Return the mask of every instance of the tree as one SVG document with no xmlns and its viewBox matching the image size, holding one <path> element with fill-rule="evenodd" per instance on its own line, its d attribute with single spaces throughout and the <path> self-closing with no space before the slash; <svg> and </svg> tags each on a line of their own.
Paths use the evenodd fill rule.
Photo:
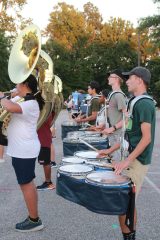
<svg viewBox="0 0 160 240">
<path fill-rule="evenodd" d="M 58 5 L 54 7 L 54 11 L 50 14 L 50 22 L 47 27 L 45 32 L 48 37 L 55 40 L 60 44 L 64 46 L 69 49 L 71 49 L 74 44 L 76 43 L 78 38 L 85 35 L 85 20 L 83 16 L 80 12 L 76 11 L 72 5 L 67 5 L 67 4 L 63 2 L 64 3 L 58 3 Z"/>
<path fill-rule="evenodd" d="M 98 8 L 93 5 L 93 4 L 89 2 L 83 6 L 84 11 L 82 13 L 85 19 L 86 23 L 86 31 L 88 28 L 88 33 L 90 33 L 91 34 L 90 39 L 92 43 L 97 37 L 98 37 L 101 30 L 103 26 L 102 22 L 103 20 L 101 14 L 99 12 Z"/>
<path fill-rule="evenodd" d="M 160 51 L 160 40 L 159 42 L 160 36 L 160 15 L 158 14 L 159 15 L 150 16 L 146 18 L 142 18 L 139 23 L 139 31 L 143 32 L 144 30 L 148 29 L 149 33 L 149 35 L 150 39 L 153 44 L 152 45 L 152 52 L 154 53 L 154 57 L 159 55 Z M 156 3 L 160 3 L 160 0 L 155 0 L 152 2 Z"/>
<path fill-rule="evenodd" d="M 16 30 L 20 27 L 21 29 L 21 24 L 23 28 L 23 26 L 31 22 L 31 19 L 24 19 L 20 13 L 20 12 L 25 4 L 27 3 L 27 0 L 0 0 L 0 29 L 3 31 L 7 31 L 12 34 L 10 35 L 15 35 Z"/>
<path fill-rule="evenodd" d="M 1 65 L 0 70 L 0 83 L 1 89 L 0 89 L 1 91 L 5 91 L 11 89 L 11 85 L 12 87 L 13 85 L 9 79 L 8 72 L 8 60 L 9 56 L 10 42 L 9 38 L 5 37 L 4 32 L 2 31 L 0 31 L 0 67 Z"/>
<path fill-rule="evenodd" d="M 149 61 L 148 60 L 147 67 L 151 72 L 151 82 L 149 88 L 149 94 L 153 96 L 157 103 L 157 106 L 160 107 L 160 78 L 160 58 L 158 57 L 153 59 Z"/>
</svg>

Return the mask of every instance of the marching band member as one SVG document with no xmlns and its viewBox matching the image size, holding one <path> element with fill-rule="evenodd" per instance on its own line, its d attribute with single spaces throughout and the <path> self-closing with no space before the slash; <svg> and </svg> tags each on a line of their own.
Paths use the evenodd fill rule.
<svg viewBox="0 0 160 240">
<path fill-rule="evenodd" d="M 38 130 L 38 135 L 41 145 L 40 154 L 39 152 L 38 160 L 39 164 L 43 165 L 45 180 L 41 185 L 37 186 L 37 190 L 51 190 L 55 189 L 55 185 L 52 183 L 51 178 L 51 145 L 53 144 L 52 141 L 52 133 L 50 127 L 51 129 L 51 123 L 53 119 L 54 115 L 52 112 L 48 118 Z"/>
<path fill-rule="evenodd" d="M 108 126 L 107 115 L 107 103 L 108 93 L 109 93 L 107 89 L 103 89 L 105 90 L 102 90 L 100 95 L 99 96 L 99 101 L 102 106 L 100 110 L 97 115 L 96 121 L 96 125 L 92 126 L 88 128 L 87 129 L 87 130 L 96 131 L 100 131 L 107 127 Z"/>
<path fill-rule="evenodd" d="M 124 93 L 122 92 L 121 87 L 124 77 L 119 69 L 117 69 L 110 72 L 108 79 L 108 83 L 112 88 L 112 92 L 109 94 L 108 99 L 107 117 L 109 125 L 109 127 L 104 129 L 101 134 L 105 134 L 108 136 L 111 149 L 114 147 L 116 142 L 120 142 L 121 137 L 122 133 L 122 120 L 123 114 L 126 110 L 126 97 Z M 117 149 L 116 151 L 112 153 L 113 160 L 118 161 L 121 159 L 121 151 Z M 103 150 L 100 153 L 104 154 Z M 109 148 L 108 151 L 110 151 Z"/>
<path fill-rule="evenodd" d="M 114 162 L 113 165 L 116 174 L 120 174 L 122 172 L 132 179 L 136 187 L 136 198 L 137 198 L 151 162 L 151 158 L 153 149 L 154 142 L 155 128 L 155 106 L 154 102 L 152 98 L 148 96 L 147 91 L 151 78 L 151 74 L 149 70 L 143 67 L 136 67 L 129 72 L 123 74 L 129 77 L 126 82 L 129 92 L 133 94 L 134 98 L 131 101 L 129 108 L 129 113 L 131 106 L 133 110 L 127 124 L 126 133 L 128 137 L 129 147 L 129 155 L 123 160 L 119 162 Z M 126 215 L 119 216 L 119 220 L 124 240 L 136 240 L 136 221 L 137 223 L 136 214 L 136 207 L 134 210 L 134 229 L 131 231 L 125 223 Z M 132 105 L 132 101 L 134 101 L 134 105 Z"/>
<path fill-rule="evenodd" d="M 80 117 L 78 116 L 75 120 L 76 122 L 81 123 L 87 122 L 92 125 L 94 125 L 96 122 L 97 115 L 100 109 L 100 104 L 98 98 L 99 85 L 98 82 L 94 81 L 93 81 L 89 84 L 88 88 L 88 92 L 90 96 L 91 94 L 91 98 L 88 105 L 87 115 L 86 117 L 80 116 Z"/>
<path fill-rule="evenodd" d="M 23 222 L 17 223 L 15 227 L 17 231 L 23 232 L 27 232 L 41 230 L 43 226 L 42 222 L 38 214 L 38 202 L 37 191 L 34 183 L 35 173 L 35 163 L 39 153 L 40 149 L 40 144 L 37 133 L 37 122 L 39 117 L 40 111 L 44 105 L 44 101 L 37 89 L 37 82 L 36 78 L 31 74 L 24 82 L 20 83 L 16 86 L 19 97 L 24 99 L 24 101 L 15 102 L 14 100 L 9 100 L 5 98 L 3 93 L 0 93 L 1 103 L 5 110 L 11 113 L 11 120 L 7 129 L 8 143 L 7 154 L 12 157 L 12 163 L 17 179 L 19 185 L 23 194 L 27 209 L 28 209 L 28 216 Z"/>
</svg>

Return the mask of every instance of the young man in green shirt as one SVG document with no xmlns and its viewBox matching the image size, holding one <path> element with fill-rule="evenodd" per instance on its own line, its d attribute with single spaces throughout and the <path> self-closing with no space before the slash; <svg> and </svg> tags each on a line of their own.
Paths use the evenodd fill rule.
<svg viewBox="0 0 160 240">
<path fill-rule="evenodd" d="M 151 164 L 151 159 L 153 148 L 154 143 L 155 125 L 155 106 L 153 100 L 147 98 L 142 98 L 135 103 L 133 108 L 132 117 L 129 121 L 130 123 L 126 131 L 128 136 L 129 144 L 130 148 L 129 149 L 129 153 L 128 157 L 124 160 L 118 163 L 114 163 L 115 173 L 120 174 L 125 169 L 125 174 L 129 176 L 136 185 L 136 198 L 143 183 L 144 178 L 147 173 L 150 162 Z M 147 96 L 147 89 L 150 82 L 151 76 L 150 71 L 143 67 L 136 67 L 129 72 L 122 74 L 129 76 L 128 80 L 126 82 L 129 91 L 133 94 L 135 98 L 137 98 L 142 95 Z M 135 213 L 134 230 L 132 233 L 125 224 L 125 220 L 126 216 L 120 216 L 119 219 L 122 232 L 125 240 L 135 239 L 136 219 L 136 208 Z"/>
<path fill-rule="evenodd" d="M 128 72 L 123 74 L 129 77 L 126 82 L 129 92 L 133 94 L 134 97 L 131 101 L 129 107 L 129 113 L 132 107 L 132 113 L 127 126 L 126 133 L 128 137 L 129 145 L 129 153 L 128 157 L 123 160 L 119 162 L 114 162 L 113 165 L 116 174 L 120 174 L 122 172 L 131 178 L 131 180 L 135 183 L 136 187 L 136 197 L 137 197 L 143 182 L 144 178 L 147 173 L 149 165 L 150 165 L 154 142 L 155 126 L 155 108 L 154 101 L 148 96 L 147 91 L 148 86 L 150 82 L 151 76 L 149 70 L 143 67 L 137 67 Z M 136 222 L 136 210 L 135 208 L 134 227 L 134 231 L 130 231 L 125 223 L 126 215 L 119 216 L 119 220 L 121 229 L 123 234 L 124 240 L 135 240 Z M 99 151 L 99 155 L 103 155 L 104 153 L 109 154 L 121 146 L 117 143 L 111 149 L 103 150 L 103 154 L 102 151 Z M 134 100 L 134 105 L 132 104 Z"/>
</svg>

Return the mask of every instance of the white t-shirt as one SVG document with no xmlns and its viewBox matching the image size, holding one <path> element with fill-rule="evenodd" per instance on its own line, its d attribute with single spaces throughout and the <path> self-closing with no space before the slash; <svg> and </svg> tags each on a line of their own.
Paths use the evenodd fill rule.
<svg viewBox="0 0 160 240">
<path fill-rule="evenodd" d="M 22 113 L 12 113 L 12 115 L 11 120 L 7 129 L 8 143 L 7 154 L 13 157 L 22 158 L 34 158 L 38 156 L 40 149 L 40 144 L 37 133 L 37 122 L 39 117 L 40 109 L 39 111 L 39 106 L 36 100 L 29 100 L 22 102 L 18 103 L 22 109 Z M 15 101 L 16 98 L 12 100 Z"/>
</svg>

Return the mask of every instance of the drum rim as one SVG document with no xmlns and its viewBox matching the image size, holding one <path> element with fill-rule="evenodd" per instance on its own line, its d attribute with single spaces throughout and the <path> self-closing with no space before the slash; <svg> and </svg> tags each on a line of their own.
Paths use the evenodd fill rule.
<svg viewBox="0 0 160 240">
<path fill-rule="evenodd" d="M 79 164 L 80 165 L 84 167 L 85 166 L 91 169 L 85 172 L 73 172 L 65 171 L 60 169 L 61 167 L 70 166 L 76 166 L 77 168 L 78 164 L 70 164 L 71 165 L 63 165 L 59 167 L 58 172 L 61 173 L 65 174 L 66 175 L 75 176 L 86 175 L 92 172 L 94 168 L 93 167 L 82 164 Z"/>
<path fill-rule="evenodd" d="M 104 169 L 112 169 L 112 164 L 111 167 L 108 166 L 108 167 L 107 166 L 106 167 L 101 165 L 98 165 L 96 163 L 93 162 L 97 162 L 97 163 L 102 161 L 96 161 L 95 159 L 93 161 L 92 160 L 86 160 L 85 164 L 87 164 L 87 165 L 95 166 L 95 167 L 104 168 Z M 112 163 L 106 162 L 107 164 L 111 164 Z M 102 160 L 103 161 L 103 160 Z"/>
</svg>

